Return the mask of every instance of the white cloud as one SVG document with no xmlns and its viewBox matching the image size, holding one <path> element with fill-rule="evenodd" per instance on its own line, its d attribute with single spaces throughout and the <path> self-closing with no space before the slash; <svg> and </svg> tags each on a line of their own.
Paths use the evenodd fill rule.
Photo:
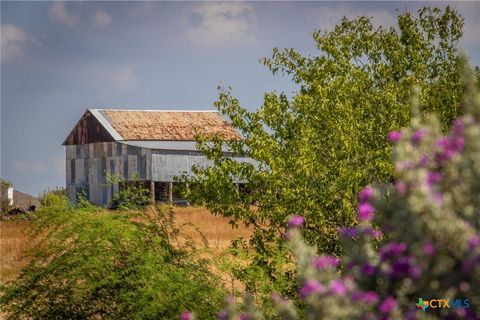
<svg viewBox="0 0 480 320">
<path fill-rule="evenodd" d="M 11 25 L 7 24 L 0 27 L 1 41 L 1 60 L 3 61 L 14 58 L 18 58 L 23 57 L 24 51 L 28 46 L 33 45 L 39 46 L 40 44 L 38 41 L 28 34 L 22 29 L 18 27 Z"/>
<path fill-rule="evenodd" d="M 77 24 L 78 18 L 78 17 L 71 14 L 68 10 L 65 2 L 61 1 L 54 1 L 50 7 L 49 12 L 50 17 L 54 20 L 70 28 L 72 28 Z"/>
<path fill-rule="evenodd" d="M 49 14 L 52 19 L 57 22 L 64 25 L 69 28 L 74 28 L 78 31 L 82 31 L 86 29 L 101 28 L 108 26 L 112 20 L 112 16 L 104 10 L 91 5 L 86 5 L 82 2 L 79 2 L 74 11 L 69 10 L 66 2 L 60 1 L 54 1 L 49 8 Z"/>
<path fill-rule="evenodd" d="M 13 166 L 15 170 L 23 174 L 40 174 L 46 172 L 46 167 L 43 162 L 42 162 L 38 160 L 30 162 L 19 160 L 17 160 L 13 162 Z"/>
<path fill-rule="evenodd" d="M 108 13 L 101 9 L 97 9 L 93 17 L 94 21 L 94 24 L 99 27 L 105 27 L 109 25 L 111 23 L 112 19 L 112 18 Z"/>
<path fill-rule="evenodd" d="M 194 6 L 192 9 L 189 24 L 188 36 L 193 40 L 200 43 L 204 43 L 208 45 L 222 45 L 238 43 L 254 43 L 256 40 L 253 30 L 255 23 L 255 17 L 253 8 L 250 4 L 242 2 L 206 2 Z"/>
</svg>

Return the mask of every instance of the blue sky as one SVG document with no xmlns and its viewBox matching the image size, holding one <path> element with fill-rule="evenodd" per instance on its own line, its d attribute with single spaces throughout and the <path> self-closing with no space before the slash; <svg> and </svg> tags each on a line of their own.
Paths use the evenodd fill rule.
<svg viewBox="0 0 480 320">
<path fill-rule="evenodd" d="M 472 2 L 202 2 L 9 2 L 1 1 L 1 177 L 12 181 L 16 189 L 36 195 L 43 190 L 57 186 L 64 186 L 65 174 L 63 140 L 87 107 L 145 109 L 210 109 L 217 96 L 217 86 L 222 81 L 233 88 L 233 92 L 247 108 L 254 109 L 261 105 L 263 92 L 270 91 L 293 93 L 296 89 L 289 79 L 272 75 L 258 60 L 270 55 L 274 47 L 292 47 L 305 54 L 316 52 L 311 35 L 315 29 L 331 28 L 343 14 L 351 17 L 369 15 L 377 25 L 395 25 L 396 9 L 415 11 L 424 5 L 439 6 L 453 5 L 465 18 L 465 34 L 461 44 L 469 55 L 474 65 L 480 65 L 480 2 Z"/>
</svg>

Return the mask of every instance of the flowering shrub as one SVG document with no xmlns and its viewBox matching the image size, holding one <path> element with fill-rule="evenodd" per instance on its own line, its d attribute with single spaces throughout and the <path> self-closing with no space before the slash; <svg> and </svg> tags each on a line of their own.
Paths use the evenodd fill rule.
<svg viewBox="0 0 480 320">
<path fill-rule="evenodd" d="M 342 259 L 326 255 L 316 256 L 315 250 L 304 242 L 301 234 L 304 221 L 302 216 L 294 216 L 290 219 L 286 233 L 290 247 L 296 259 L 299 281 L 299 296 L 306 306 L 306 317 L 310 319 L 480 319 L 480 98 L 473 80 L 467 80 L 468 93 L 465 102 L 465 115 L 457 119 L 448 134 L 442 135 L 437 121 L 432 117 L 423 121 L 418 117 L 413 119 L 410 127 L 389 134 L 388 138 L 394 146 L 395 182 L 388 185 L 367 186 L 359 193 L 358 226 L 339 229 L 344 251 Z M 219 319 L 262 319 L 248 299 L 244 312 L 234 305 L 233 301 L 229 300 L 225 309 L 220 312 Z M 292 303 L 274 294 L 272 298 L 281 319 L 297 319 L 298 315 Z M 185 312 L 184 319 L 193 319 L 193 315 Z"/>
</svg>

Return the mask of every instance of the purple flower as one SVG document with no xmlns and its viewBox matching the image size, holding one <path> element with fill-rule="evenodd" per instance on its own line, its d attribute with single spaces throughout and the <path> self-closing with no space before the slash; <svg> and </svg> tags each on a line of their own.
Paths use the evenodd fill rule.
<svg viewBox="0 0 480 320">
<path fill-rule="evenodd" d="M 380 251 L 380 257 L 382 261 L 384 261 L 396 256 L 405 252 L 408 246 L 404 243 L 398 243 L 394 241 L 389 243 L 388 243 L 381 248 Z"/>
<path fill-rule="evenodd" d="M 366 303 L 372 304 L 377 302 L 379 298 L 378 294 L 376 292 L 372 291 L 368 291 L 363 294 L 362 300 Z"/>
<path fill-rule="evenodd" d="M 465 141 L 463 137 L 459 135 L 454 135 L 449 137 L 442 137 L 436 141 L 436 146 L 440 148 L 441 150 L 435 154 L 435 159 L 439 165 L 442 165 L 444 161 L 449 160 L 452 156 L 452 155 L 456 153 L 460 153 L 463 149 L 465 144 Z"/>
<path fill-rule="evenodd" d="M 359 231 L 357 227 L 340 227 L 339 230 L 340 234 L 345 235 L 350 237 L 354 237 L 358 235 L 359 233 Z"/>
<path fill-rule="evenodd" d="M 468 241 L 469 247 L 473 249 L 474 248 L 480 245 L 480 235 L 475 235 L 471 237 L 470 238 Z"/>
<path fill-rule="evenodd" d="M 294 215 L 289 219 L 288 223 L 288 227 L 291 228 L 295 228 L 300 227 L 303 225 L 304 221 L 304 217 L 299 215 Z"/>
<path fill-rule="evenodd" d="M 384 314 L 388 314 L 389 313 L 395 309 L 397 304 L 395 299 L 393 297 L 389 296 L 381 303 L 379 307 L 379 311 Z"/>
<path fill-rule="evenodd" d="M 416 144 L 420 142 L 423 138 L 425 135 L 425 129 L 421 128 L 421 129 L 416 130 L 411 137 L 411 139 L 412 143 Z"/>
<path fill-rule="evenodd" d="M 314 280 L 307 280 L 303 287 L 299 290 L 299 293 L 301 298 L 305 298 L 313 294 L 319 293 L 323 293 L 325 292 L 325 288 L 318 282 Z"/>
<path fill-rule="evenodd" d="M 314 267 L 319 270 L 323 270 L 329 267 L 337 267 L 339 263 L 340 262 L 338 258 L 331 256 L 323 255 L 325 256 L 320 256 L 315 258 L 313 262 Z"/>
<path fill-rule="evenodd" d="M 368 186 L 364 188 L 358 193 L 359 199 L 361 203 L 365 203 L 369 201 L 372 198 L 373 194 L 373 189 L 369 186 Z"/>
<path fill-rule="evenodd" d="M 459 118 L 458 118 L 454 120 L 453 125 L 453 130 L 456 135 L 462 135 L 464 131 L 464 126 L 463 119 Z"/>
<path fill-rule="evenodd" d="M 437 172 L 429 172 L 428 171 L 426 180 L 428 186 L 433 186 L 431 185 L 436 184 L 442 181 L 442 177 L 443 178 L 441 174 Z"/>
<path fill-rule="evenodd" d="M 342 296 L 343 296 L 346 294 L 347 290 L 346 286 L 344 282 L 340 280 L 335 280 L 330 283 L 330 291 L 337 295 Z"/>
<path fill-rule="evenodd" d="M 374 304 L 378 301 L 379 297 L 377 293 L 373 291 L 364 292 L 358 291 L 357 291 L 353 293 L 352 294 L 351 298 L 353 302 L 355 302 L 362 301 L 368 304 Z"/>
<path fill-rule="evenodd" d="M 193 318 L 193 316 L 191 312 L 186 311 L 182 313 L 180 319 L 183 320 L 192 320 Z"/>
<path fill-rule="evenodd" d="M 390 142 L 394 143 L 398 142 L 401 138 L 402 136 L 402 132 L 398 131 L 392 131 L 388 134 L 388 138 Z"/>
<path fill-rule="evenodd" d="M 455 137 L 451 142 L 451 149 L 457 152 L 461 152 L 463 150 L 465 143 L 465 141 L 463 137 Z"/>
<path fill-rule="evenodd" d="M 370 203 L 361 203 L 358 209 L 358 216 L 359 220 L 364 221 L 371 221 L 373 218 L 375 209 L 374 208 Z"/>
<path fill-rule="evenodd" d="M 228 318 L 228 312 L 225 310 L 221 310 L 218 315 L 218 319 L 221 320 L 227 320 Z"/>
<path fill-rule="evenodd" d="M 249 317 L 247 313 L 243 312 L 240 314 L 239 320 L 249 320 Z"/>
<path fill-rule="evenodd" d="M 366 275 L 371 275 L 375 273 L 376 269 L 374 266 L 368 263 L 367 263 L 363 265 L 361 269 L 361 272 Z"/>
<path fill-rule="evenodd" d="M 426 167 L 430 159 L 428 155 L 423 155 L 420 160 L 419 162 L 419 166 L 422 167 Z"/>
<path fill-rule="evenodd" d="M 432 243 L 428 242 L 426 242 L 425 244 L 424 242 L 423 248 L 423 252 L 427 255 L 433 255 L 435 251 L 435 249 Z"/>
<path fill-rule="evenodd" d="M 400 195 L 404 195 L 405 194 L 407 190 L 407 186 L 405 182 L 401 181 L 400 181 L 398 182 L 397 182 L 395 186 L 396 190 Z"/>
</svg>

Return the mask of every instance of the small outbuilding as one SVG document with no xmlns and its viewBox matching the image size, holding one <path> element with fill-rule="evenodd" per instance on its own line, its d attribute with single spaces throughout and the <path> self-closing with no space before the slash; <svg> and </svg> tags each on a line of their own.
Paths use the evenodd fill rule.
<svg viewBox="0 0 480 320">
<path fill-rule="evenodd" d="M 152 201 L 173 201 L 173 178 L 184 173 L 191 174 L 191 168 L 195 165 L 206 167 L 213 164 L 196 149 L 195 138 L 197 134 L 220 136 L 223 140 L 238 140 L 242 137 L 223 119 L 217 111 L 132 110 L 108 109 L 87 109 L 63 143 L 66 148 L 66 191 L 70 200 L 75 203 L 79 193 L 83 193 L 91 203 L 104 206 L 110 203 L 114 194 L 123 186 L 121 181 L 109 182 L 107 177 L 115 175 L 127 183 L 137 176 L 151 192 Z M 239 161 L 252 161 L 247 157 L 234 157 Z M 234 156 L 225 150 L 227 156 Z"/>
</svg>

